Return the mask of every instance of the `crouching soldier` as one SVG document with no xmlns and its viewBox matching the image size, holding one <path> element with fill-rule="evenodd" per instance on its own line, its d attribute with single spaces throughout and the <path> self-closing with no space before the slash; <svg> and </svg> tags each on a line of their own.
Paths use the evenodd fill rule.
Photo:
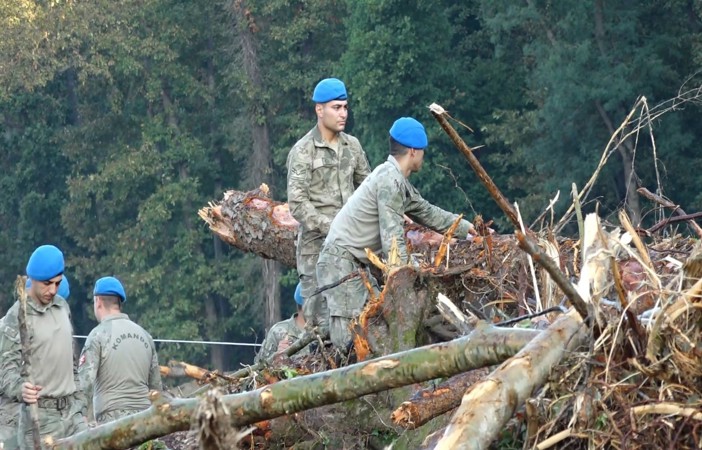
<svg viewBox="0 0 702 450">
<path fill-rule="evenodd" d="M 297 307 L 297 312 L 290 318 L 277 323 L 272 326 L 264 339 L 261 350 L 256 356 L 255 361 L 258 362 L 266 359 L 286 349 L 303 335 L 305 330 L 306 320 L 302 310 L 303 304 L 303 299 L 301 291 L 302 283 L 298 283 L 295 292 L 294 297 Z M 298 354 L 304 354 L 309 352 L 309 345 L 301 350 Z"/>
</svg>

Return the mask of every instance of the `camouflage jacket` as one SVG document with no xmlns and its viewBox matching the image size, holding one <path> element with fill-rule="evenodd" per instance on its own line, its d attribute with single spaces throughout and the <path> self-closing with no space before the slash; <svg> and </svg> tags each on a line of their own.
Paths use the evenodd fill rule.
<svg viewBox="0 0 702 450">
<path fill-rule="evenodd" d="M 407 261 L 408 257 L 404 234 L 404 218 L 405 214 L 418 223 L 438 232 L 446 232 L 458 216 L 431 204 L 422 197 L 417 190 L 403 175 L 397 162 L 393 156 L 389 156 L 387 161 L 376 168 L 336 216 L 325 241 L 345 248 L 356 258 L 362 262 L 369 263 L 364 248 L 369 248 L 376 253 L 382 250 L 383 254 L 387 256 L 395 237 L 402 260 Z M 473 225 L 466 220 L 462 220 L 456 232 L 456 236 L 466 236 Z"/>
<path fill-rule="evenodd" d="M 106 317 L 90 332 L 80 356 L 79 371 L 80 386 L 89 400 L 92 398 L 95 417 L 113 411 L 123 409 L 139 410 L 148 408 L 150 404 L 148 397 L 149 390 L 162 390 L 157 353 L 151 336 L 142 327 L 131 321 L 127 315 L 121 313 Z"/>
<path fill-rule="evenodd" d="M 268 332 L 262 344 L 261 349 L 255 359 L 255 363 L 273 356 L 277 351 L 279 343 L 285 339 L 289 339 L 293 342 L 300 338 L 304 333 L 304 329 L 297 326 L 296 319 L 298 315 L 296 312 L 291 318 L 279 322 L 273 325 Z M 305 347 L 297 354 L 305 354 L 309 352 L 309 347 Z"/>
<path fill-rule="evenodd" d="M 313 237 L 326 235 L 333 218 L 350 197 L 354 191 L 370 173 L 370 166 L 366 155 L 357 138 L 342 132 L 338 138 L 338 151 L 334 150 L 323 140 L 319 130 L 316 126 L 296 143 L 289 152 L 286 165 L 288 170 L 287 183 L 288 203 L 292 215 L 301 225 L 300 235 L 312 232 Z"/>
<path fill-rule="evenodd" d="M 30 298 L 27 302 L 27 316 L 32 350 L 31 365 L 31 372 L 34 384 L 42 386 L 41 396 L 50 397 L 74 396 L 76 401 L 80 402 L 80 410 L 85 411 L 85 399 L 77 388 L 78 384 L 77 369 L 74 358 L 70 309 L 66 301 L 57 294 L 48 305 L 38 305 Z M 21 375 L 22 357 L 19 330 L 19 302 L 15 302 L 0 324 L 0 391 L 4 396 L 17 401 L 22 401 L 21 387 L 24 380 Z"/>
</svg>

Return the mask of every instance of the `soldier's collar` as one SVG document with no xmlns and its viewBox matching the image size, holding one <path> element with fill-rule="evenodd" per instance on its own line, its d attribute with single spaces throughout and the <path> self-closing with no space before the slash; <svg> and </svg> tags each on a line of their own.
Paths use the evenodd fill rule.
<svg viewBox="0 0 702 450">
<path fill-rule="evenodd" d="M 44 313 L 50 308 L 54 306 L 61 307 L 60 303 L 57 300 L 57 296 L 53 296 L 52 301 L 45 305 L 40 303 L 36 300 L 30 297 L 27 298 L 27 304 L 30 308 L 39 313 Z"/>
<path fill-rule="evenodd" d="M 119 313 L 115 314 L 112 314 L 103 318 L 101 322 L 104 322 L 112 320 L 121 319 L 128 319 L 128 315 L 124 313 Z"/>
<path fill-rule="evenodd" d="M 329 144 L 323 138 L 320 131 L 318 126 L 316 125 L 311 131 L 313 139 L 314 145 L 317 147 L 323 147 L 328 148 Z M 345 132 L 340 132 L 338 136 L 338 140 L 339 146 L 344 145 L 348 145 Z"/>
</svg>

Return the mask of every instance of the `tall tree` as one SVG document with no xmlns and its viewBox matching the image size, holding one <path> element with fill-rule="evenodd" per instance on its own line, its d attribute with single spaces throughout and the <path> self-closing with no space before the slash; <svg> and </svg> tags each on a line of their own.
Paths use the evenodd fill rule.
<svg viewBox="0 0 702 450">
<path fill-rule="evenodd" d="M 652 104 L 676 96 L 678 88 L 700 67 L 691 65 L 692 45 L 699 40 L 699 8 L 686 1 L 658 1 L 636 4 L 626 1 L 603 2 L 549 1 L 529 1 L 522 3 L 481 1 L 481 18 L 498 51 L 520 53 L 512 64 L 526 69 L 523 106 L 512 110 L 494 111 L 498 120 L 485 126 L 493 141 L 501 142 L 511 147 L 510 162 L 520 167 L 512 177 L 512 186 L 530 186 L 531 194 L 522 200 L 527 215 L 533 217 L 560 188 L 562 200 L 568 196 L 571 181 L 583 185 L 593 171 L 609 138 L 625 117 L 640 95 L 645 95 Z M 624 203 L 636 221 L 641 216 L 641 207 L 634 191 L 641 183 L 656 183 L 650 140 L 643 133 L 638 141 L 630 140 L 618 146 L 619 161 L 605 170 L 594 192 L 608 210 Z M 671 124 L 657 129 L 659 146 L 663 141 L 666 151 L 658 153 L 667 163 L 683 157 L 689 144 L 688 133 L 700 133 L 697 129 L 678 134 L 667 133 L 668 129 L 682 130 L 680 126 Z M 683 115 L 664 118 L 666 122 L 685 122 Z M 540 186 L 534 183 L 535 178 L 542 181 Z M 667 179 L 672 186 L 676 180 Z"/>
</svg>

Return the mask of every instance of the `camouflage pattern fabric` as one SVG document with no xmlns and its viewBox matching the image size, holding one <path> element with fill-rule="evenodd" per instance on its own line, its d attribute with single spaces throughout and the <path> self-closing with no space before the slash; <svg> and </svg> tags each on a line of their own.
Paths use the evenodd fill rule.
<svg viewBox="0 0 702 450">
<path fill-rule="evenodd" d="M 322 293 L 326 300 L 329 307 L 330 338 L 334 346 L 340 349 L 344 349 L 352 339 L 352 333 L 349 327 L 351 319 L 358 316 L 362 310 L 369 295 L 368 290 L 360 277 L 355 277 Z M 321 285 L 326 285 L 334 283 L 355 271 L 362 270 L 366 271 L 367 277 L 373 285 L 374 290 L 378 293 L 379 289 L 374 278 L 366 268 L 345 249 L 332 244 L 325 244 L 321 252 L 317 266 L 317 276 Z"/>
<path fill-rule="evenodd" d="M 397 243 L 400 255 L 403 261 L 408 261 L 407 249 L 404 236 L 404 214 L 419 224 L 441 233 L 446 232 L 458 216 L 446 211 L 427 202 L 403 175 L 397 162 L 393 156 L 389 156 L 387 161 L 376 168 L 363 184 L 351 197 L 334 219 L 325 243 L 331 243 L 347 249 L 353 256 L 363 263 L 369 263 L 365 251 L 366 247 L 377 253 L 388 254 L 394 238 Z M 466 220 L 462 220 L 456 232 L 456 236 L 466 236 L 473 225 Z"/>
<path fill-rule="evenodd" d="M 286 339 L 290 339 L 291 343 L 297 340 L 304 334 L 304 329 L 299 328 L 296 322 L 298 314 L 296 313 L 290 318 L 279 322 L 273 325 L 268 332 L 262 344 L 261 349 L 255 357 L 255 362 L 257 363 L 274 355 L 277 351 L 279 343 Z M 309 345 L 301 350 L 298 354 L 305 354 L 309 353 Z"/>
<path fill-rule="evenodd" d="M 142 410 L 151 406 L 148 397 L 149 390 L 162 390 L 158 359 L 152 337 L 142 327 L 131 321 L 126 314 L 121 313 L 106 317 L 89 334 L 80 356 L 78 373 L 81 388 L 88 398 L 92 399 L 94 414 L 96 418 L 116 410 Z"/>
<path fill-rule="evenodd" d="M 318 261 L 316 270 L 320 286 L 333 283 L 368 263 L 365 248 L 387 256 L 394 239 L 397 244 L 401 259 L 408 262 L 408 254 L 404 236 L 404 214 L 418 223 L 439 232 L 445 232 L 458 216 L 428 203 L 403 175 L 395 158 L 391 155 L 387 161 L 376 168 L 373 172 L 355 192 L 333 220 Z M 368 297 L 368 293 L 360 278 L 354 278 L 323 293 L 329 309 L 331 341 L 342 351 L 353 336 L 347 326 L 351 319 L 359 315 Z M 469 221 L 461 220 L 456 234 L 466 236 L 473 225 Z M 376 281 L 370 275 L 369 280 Z"/>
<path fill-rule="evenodd" d="M 32 353 L 31 366 L 34 383 L 43 387 L 39 399 L 56 398 L 66 398 L 68 402 L 61 411 L 40 408 L 40 431 L 42 438 L 50 436 L 56 439 L 72 434 L 86 425 L 84 414 L 86 406 L 85 398 L 77 388 L 77 372 L 73 359 L 73 350 L 72 327 L 70 319 L 70 310 L 65 300 L 57 294 L 48 305 L 38 305 L 33 299 L 28 299 L 27 311 Z M 21 356 L 18 313 L 20 305 L 16 302 L 10 309 L 0 324 L 0 390 L 3 394 L 3 405 L 6 399 L 20 404 L 15 438 L 20 448 L 33 448 L 31 429 L 28 425 L 28 410 L 22 401 L 21 388 L 23 380 L 20 374 Z M 8 442 L 12 443 L 14 438 L 10 437 Z"/>
<path fill-rule="evenodd" d="M 39 414 L 40 432 L 42 439 L 42 449 L 49 449 L 50 447 L 44 444 L 44 440 L 49 436 L 54 440 L 69 436 L 87 429 L 87 423 L 82 411 L 84 407 L 84 403 L 81 396 L 77 393 L 72 396 L 68 397 L 68 402 L 62 409 L 58 409 L 49 407 L 39 407 Z M 33 450 L 34 448 L 30 414 L 28 405 L 23 403 L 21 406 L 17 431 L 19 444 L 19 448 L 23 450 Z"/>
<path fill-rule="evenodd" d="M 289 152 L 287 163 L 288 174 L 287 181 L 288 204 L 292 215 L 300 224 L 296 246 L 297 269 L 300 279 L 304 301 L 303 312 L 310 326 L 318 325 L 323 329 L 329 326 L 326 322 L 328 314 L 322 296 L 311 296 L 318 288 L 315 269 L 320 250 L 333 218 L 350 197 L 354 191 L 370 173 L 370 166 L 366 155 L 357 139 L 343 132 L 339 134 L 336 149 L 324 141 L 317 126 L 296 143 Z"/>
<path fill-rule="evenodd" d="M 4 397 L 0 397 L 0 443 L 4 444 L 3 450 L 14 450 L 18 448 L 17 437 L 18 418 L 19 416 L 21 404 L 16 399 L 12 399 L 2 396 Z"/>
</svg>

